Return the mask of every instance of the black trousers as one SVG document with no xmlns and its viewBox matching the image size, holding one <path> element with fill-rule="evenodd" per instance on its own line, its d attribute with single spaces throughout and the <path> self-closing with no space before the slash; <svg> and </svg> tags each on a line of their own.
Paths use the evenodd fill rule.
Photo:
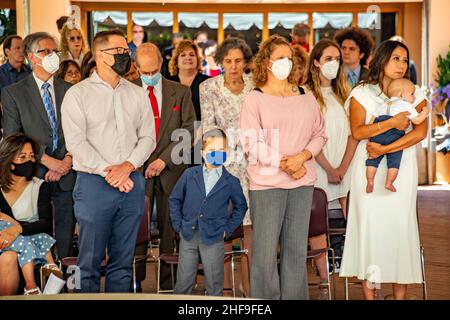
<svg viewBox="0 0 450 320">
<path fill-rule="evenodd" d="M 62 190 L 57 182 L 50 183 L 51 191 L 51 199 L 54 209 L 54 228 L 56 241 L 57 257 L 59 259 L 73 255 L 73 247 L 72 243 L 73 239 L 75 224 L 76 220 L 74 214 L 72 191 L 66 191 Z"/>
<path fill-rule="evenodd" d="M 162 187 L 160 177 L 151 178 L 146 180 L 146 194 L 150 200 L 150 216 L 152 216 L 153 206 L 154 201 L 156 201 L 157 217 L 157 222 L 160 238 L 159 254 L 169 254 L 173 253 L 175 248 L 174 233 L 171 223 L 169 212 L 169 206 L 168 202 L 169 194 L 165 193 Z M 161 263 L 160 286 L 162 290 L 168 290 L 172 289 L 171 270 L 170 266 L 162 264 Z M 176 267 L 174 270 L 174 277 L 176 277 Z"/>
</svg>

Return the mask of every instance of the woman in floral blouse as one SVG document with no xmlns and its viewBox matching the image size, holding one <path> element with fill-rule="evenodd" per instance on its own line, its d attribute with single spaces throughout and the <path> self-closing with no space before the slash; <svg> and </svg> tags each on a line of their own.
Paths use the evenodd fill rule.
<svg viewBox="0 0 450 320">
<path fill-rule="evenodd" d="M 224 70 L 223 74 L 205 81 L 200 86 L 200 97 L 201 113 L 203 132 L 207 132 L 213 128 L 220 128 L 226 132 L 228 139 L 228 154 L 225 166 L 228 171 L 239 179 L 248 203 L 248 181 L 246 175 L 246 164 L 239 138 L 239 119 L 242 103 L 244 98 L 249 91 L 253 89 L 253 83 L 250 75 L 244 73 L 245 67 L 252 57 L 252 51 L 243 39 L 235 38 L 227 38 L 218 48 L 214 58 L 217 64 L 221 66 Z M 248 257 L 248 265 L 251 265 L 251 223 L 248 211 L 244 219 L 244 247 L 249 250 Z M 248 295 L 250 291 L 249 284 L 249 272 L 246 261 L 242 260 L 241 266 L 242 270 L 242 277 L 243 293 Z M 225 275 L 230 274 L 225 269 Z"/>
</svg>

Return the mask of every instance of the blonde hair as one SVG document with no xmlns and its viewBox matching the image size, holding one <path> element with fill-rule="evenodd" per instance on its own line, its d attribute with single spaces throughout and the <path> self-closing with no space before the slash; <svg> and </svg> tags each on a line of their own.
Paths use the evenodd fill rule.
<svg viewBox="0 0 450 320">
<path fill-rule="evenodd" d="M 255 57 L 254 62 L 255 66 L 253 70 L 253 81 L 256 87 L 260 87 L 266 84 L 268 77 L 268 72 L 267 63 L 270 59 L 270 56 L 275 49 L 280 46 L 286 46 L 290 48 L 293 57 L 292 61 L 293 65 L 290 73 L 288 77 L 288 82 L 293 85 L 297 86 L 298 82 L 295 76 L 295 71 L 297 67 L 297 62 L 294 58 L 295 54 L 291 46 L 286 39 L 280 36 L 276 35 L 272 35 L 269 39 L 260 44 L 259 50 Z"/>
<path fill-rule="evenodd" d="M 314 65 L 314 60 L 319 62 L 324 50 L 331 46 L 336 48 L 339 52 L 341 56 L 337 77 L 331 81 L 331 86 L 334 94 L 343 108 L 350 91 L 344 70 L 342 56 L 339 45 L 334 41 L 327 39 L 321 39 L 314 47 L 309 58 L 307 79 L 305 84 L 313 93 L 319 104 L 322 114 L 325 114 L 326 110 L 326 106 L 321 90 L 321 86 L 319 74 L 320 72 L 320 68 Z"/>
<path fill-rule="evenodd" d="M 69 50 L 69 43 L 70 31 L 75 30 L 79 32 L 81 37 L 82 45 L 81 51 L 82 53 L 86 53 L 87 49 L 87 47 L 84 36 L 81 29 L 76 28 L 72 28 L 65 24 L 61 32 L 61 39 L 60 46 L 61 54 L 63 57 L 68 56 Z"/>
<path fill-rule="evenodd" d="M 181 53 L 190 48 L 193 49 L 197 59 L 197 68 L 200 72 L 201 68 L 201 59 L 198 54 L 198 48 L 193 41 L 189 39 L 185 39 L 180 42 L 175 48 L 174 52 L 171 59 L 169 63 L 169 72 L 171 76 L 173 76 L 178 74 L 178 59 L 181 54 Z"/>
</svg>

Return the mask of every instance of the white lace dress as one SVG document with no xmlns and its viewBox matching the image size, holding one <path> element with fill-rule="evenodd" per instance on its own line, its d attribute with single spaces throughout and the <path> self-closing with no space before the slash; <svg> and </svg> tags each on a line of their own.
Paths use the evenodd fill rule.
<svg viewBox="0 0 450 320">
<path fill-rule="evenodd" d="M 373 193 L 366 193 L 366 167 L 365 162 L 367 158 L 366 144 L 368 140 L 360 141 L 353 159 L 353 168 L 351 176 L 351 182 L 349 208 L 346 237 L 340 276 L 345 277 L 355 276 L 362 280 L 367 280 L 377 283 L 386 283 L 409 284 L 422 282 L 420 251 L 420 243 L 416 207 L 418 179 L 418 172 L 415 146 L 404 149 L 398 176 L 394 184 L 398 192 L 392 192 L 384 188 L 387 170 L 386 157 L 380 163 L 375 179 Z M 373 111 L 384 103 L 386 97 L 377 85 L 367 85 L 355 87 L 345 105 L 347 105 L 352 97 L 360 103 L 366 111 L 366 124 L 369 123 Z M 423 92 L 417 88 L 415 107 L 424 99 Z"/>
<path fill-rule="evenodd" d="M 340 165 L 344 155 L 349 135 L 351 134 L 348 116 L 344 108 L 337 99 L 333 92 L 331 87 L 322 87 L 321 90 L 325 101 L 326 109 L 324 116 L 325 120 L 326 135 L 328 139 L 325 146 L 322 150 L 325 157 L 331 165 L 332 167 L 336 168 Z M 326 193 L 329 202 L 346 196 L 350 188 L 351 165 L 340 184 L 329 184 L 326 171 L 316 162 L 317 176 L 317 180 L 315 186 L 323 189 Z"/>
</svg>

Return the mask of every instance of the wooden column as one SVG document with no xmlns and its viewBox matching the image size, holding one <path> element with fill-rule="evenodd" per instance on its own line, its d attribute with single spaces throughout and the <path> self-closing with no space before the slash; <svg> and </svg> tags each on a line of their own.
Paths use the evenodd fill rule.
<svg viewBox="0 0 450 320">
<path fill-rule="evenodd" d="M 221 12 L 219 12 L 218 19 L 218 43 L 220 44 L 224 39 L 224 34 L 223 17 L 223 13 Z"/>
<path fill-rule="evenodd" d="M 132 16 L 132 12 L 133 11 L 129 10 L 127 12 L 127 37 L 128 41 L 131 41 L 132 39 L 132 31 L 133 25 Z"/>
<path fill-rule="evenodd" d="M 178 15 L 178 11 L 173 11 L 173 26 L 172 31 L 174 34 L 179 32 L 179 28 Z"/>
<path fill-rule="evenodd" d="M 262 41 L 264 41 L 268 39 L 270 35 L 269 30 L 269 28 L 268 23 L 269 25 L 268 12 L 266 11 L 264 12 L 263 13 L 263 24 L 262 37 Z"/>
</svg>

